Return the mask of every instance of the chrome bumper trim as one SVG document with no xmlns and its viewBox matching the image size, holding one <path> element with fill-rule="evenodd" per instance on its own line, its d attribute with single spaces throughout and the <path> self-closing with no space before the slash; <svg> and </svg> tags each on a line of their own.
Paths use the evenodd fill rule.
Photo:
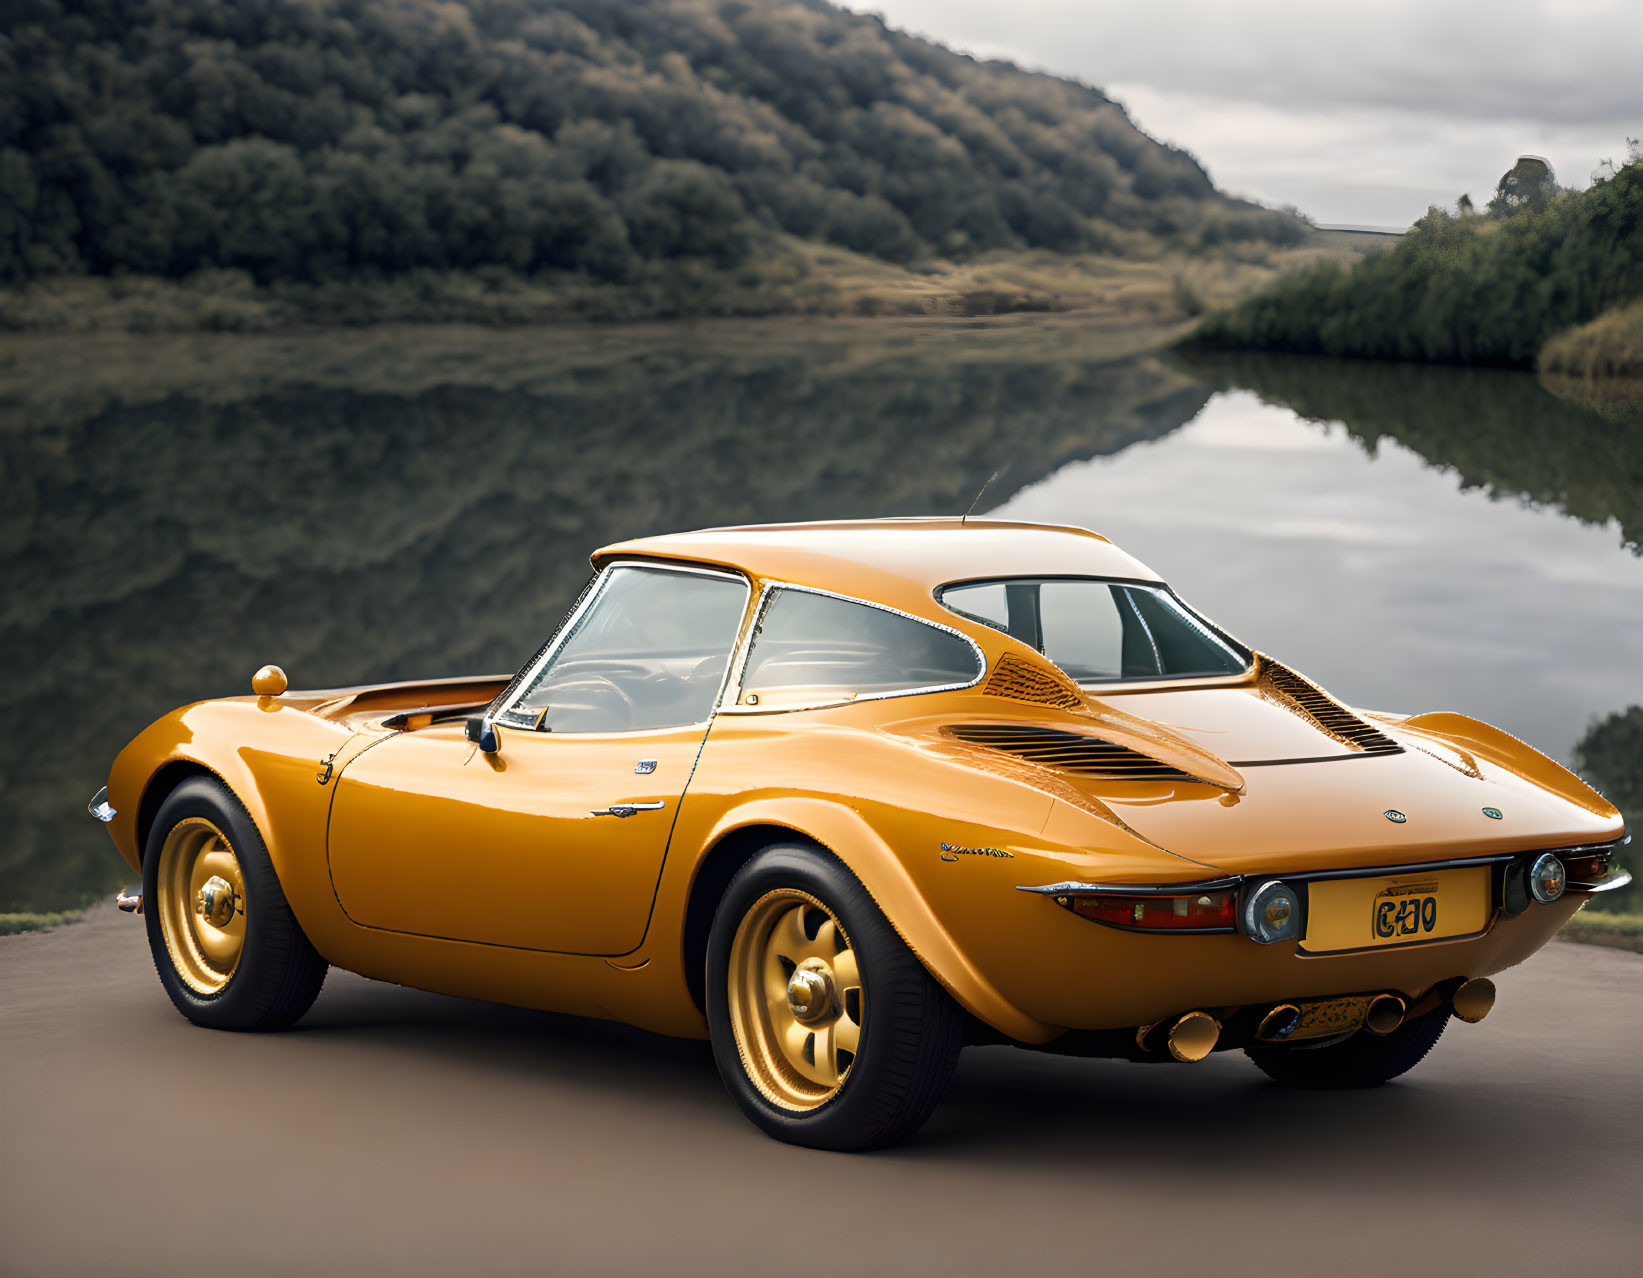
<svg viewBox="0 0 1643 1278">
<path fill-rule="evenodd" d="M 1231 876 L 1213 880 L 1168 884 L 1104 884 L 1069 881 L 1040 886 L 1019 885 L 1016 890 L 1047 895 L 1115 895 L 1134 896 L 1163 895 L 1174 896 L 1230 889 L 1238 886 L 1242 881 L 1241 876 Z"/>
<path fill-rule="evenodd" d="M 1614 869 L 1594 882 L 1569 882 L 1566 891 L 1594 894 L 1616 890 L 1628 886 L 1632 881 L 1632 873 L 1623 869 Z"/>
<path fill-rule="evenodd" d="M 88 812 L 99 820 L 105 823 L 111 822 L 117 814 L 116 810 L 109 804 L 107 787 L 105 786 L 98 790 L 88 805 Z"/>
</svg>

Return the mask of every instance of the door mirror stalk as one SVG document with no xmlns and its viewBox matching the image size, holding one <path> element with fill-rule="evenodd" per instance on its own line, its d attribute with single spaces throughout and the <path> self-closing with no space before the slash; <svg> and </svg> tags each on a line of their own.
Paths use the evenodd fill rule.
<svg viewBox="0 0 1643 1278">
<path fill-rule="evenodd" d="M 474 716 L 465 720 L 465 736 L 468 741 L 477 745 L 484 754 L 493 755 L 499 752 L 499 741 L 494 723 L 487 716 Z"/>
</svg>

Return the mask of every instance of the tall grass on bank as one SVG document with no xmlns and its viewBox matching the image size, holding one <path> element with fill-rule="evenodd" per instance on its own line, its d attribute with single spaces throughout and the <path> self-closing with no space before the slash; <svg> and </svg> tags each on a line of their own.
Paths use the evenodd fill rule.
<svg viewBox="0 0 1643 1278">
<path fill-rule="evenodd" d="M 1540 354 L 1538 365 L 1541 372 L 1549 375 L 1588 378 L 1643 377 L 1643 298 L 1629 305 L 1611 309 L 1588 323 L 1559 334 L 1548 341 Z"/>
<path fill-rule="evenodd" d="M 1329 263 L 1281 279 L 1261 293 L 1205 320 L 1186 341 L 1208 349 L 1255 349 L 1364 358 L 1529 367 L 1552 336 L 1643 296 L 1643 157 L 1581 192 L 1564 192 L 1542 211 L 1527 211 L 1498 220 L 1431 209 L 1397 245 L 1348 269 Z M 1614 337 L 1637 330 L 1617 320 L 1602 331 Z"/>
</svg>

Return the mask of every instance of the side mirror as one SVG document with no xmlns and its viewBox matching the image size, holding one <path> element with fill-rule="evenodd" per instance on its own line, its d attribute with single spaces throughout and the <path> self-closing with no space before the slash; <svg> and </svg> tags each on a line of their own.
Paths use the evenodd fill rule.
<svg viewBox="0 0 1643 1278">
<path fill-rule="evenodd" d="M 474 716 L 465 720 L 465 736 L 468 741 L 478 745 L 482 752 L 488 755 L 496 754 L 500 748 L 494 723 L 486 716 Z"/>
</svg>

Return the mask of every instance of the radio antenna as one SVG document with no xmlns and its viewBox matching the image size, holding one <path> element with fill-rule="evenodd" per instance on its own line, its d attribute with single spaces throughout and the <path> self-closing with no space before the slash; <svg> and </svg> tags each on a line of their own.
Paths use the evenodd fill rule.
<svg viewBox="0 0 1643 1278">
<path fill-rule="evenodd" d="M 965 514 L 961 519 L 961 528 L 973 512 L 987 489 L 999 476 L 1003 471 L 995 470 L 981 486 Z"/>
</svg>

